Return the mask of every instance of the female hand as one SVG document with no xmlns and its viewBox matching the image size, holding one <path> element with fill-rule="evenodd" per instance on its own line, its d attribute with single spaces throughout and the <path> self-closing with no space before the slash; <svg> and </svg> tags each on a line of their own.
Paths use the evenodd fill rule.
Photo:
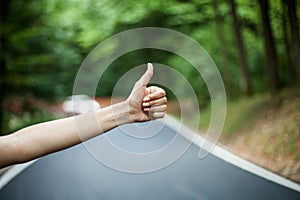
<svg viewBox="0 0 300 200">
<path fill-rule="evenodd" d="M 153 75 L 153 67 L 151 63 L 148 63 L 148 68 L 141 78 L 136 82 L 132 91 L 130 95 L 127 100 L 129 107 L 129 111 L 130 117 L 133 122 L 139 122 L 162 118 L 165 116 L 167 108 L 167 103 L 166 92 L 162 88 L 155 86 L 151 86 L 147 88 L 147 84 L 148 84 Z"/>
</svg>

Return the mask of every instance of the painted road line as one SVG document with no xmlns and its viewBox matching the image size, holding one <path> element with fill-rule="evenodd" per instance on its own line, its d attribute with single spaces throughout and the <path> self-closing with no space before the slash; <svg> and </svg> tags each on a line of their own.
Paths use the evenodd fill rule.
<svg viewBox="0 0 300 200">
<path fill-rule="evenodd" d="M 216 145 L 210 153 L 215 156 L 231 164 L 251 173 L 266 179 L 273 182 L 294 190 L 300 192 L 300 185 L 279 175 L 272 172 L 263 168 L 244 159 L 224 149 L 217 145 Z M 202 144 L 204 144 L 205 138 L 198 134 L 197 133 L 168 115 L 167 115 L 163 121 L 168 126 L 175 131 L 180 130 L 180 134 L 198 146 L 205 149 Z"/>
<path fill-rule="evenodd" d="M 12 167 L 0 177 L 0 190 L 6 185 L 14 178 L 24 170 L 36 161 L 37 161 L 37 159 L 26 163 L 15 165 Z"/>
</svg>

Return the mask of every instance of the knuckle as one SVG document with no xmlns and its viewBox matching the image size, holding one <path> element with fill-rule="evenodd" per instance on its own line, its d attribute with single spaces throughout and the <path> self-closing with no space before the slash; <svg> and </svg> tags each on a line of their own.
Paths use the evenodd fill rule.
<svg viewBox="0 0 300 200">
<path fill-rule="evenodd" d="M 163 99 L 163 103 L 167 103 L 167 97 L 164 97 Z"/>
<path fill-rule="evenodd" d="M 168 110 L 167 109 L 167 105 L 164 105 L 164 111 Z"/>
<path fill-rule="evenodd" d="M 160 112 L 158 118 L 163 118 L 165 116 L 165 112 L 162 112 L 161 114 Z"/>
<path fill-rule="evenodd" d="M 149 104 L 150 107 L 154 105 L 156 103 L 152 101 L 150 101 Z"/>
<path fill-rule="evenodd" d="M 166 94 L 165 90 L 161 89 L 160 94 L 163 96 L 167 95 Z"/>
</svg>

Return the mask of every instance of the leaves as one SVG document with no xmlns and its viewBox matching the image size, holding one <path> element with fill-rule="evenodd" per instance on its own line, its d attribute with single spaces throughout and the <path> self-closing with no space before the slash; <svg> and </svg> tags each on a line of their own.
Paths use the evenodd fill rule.
<svg viewBox="0 0 300 200">
<path fill-rule="evenodd" d="M 223 33 L 226 44 L 219 44 L 217 37 L 214 11 L 210 1 L 181 1 L 175 0 L 165 1 L 159 0 L 155 1 L 143 0 L 138 1 L 130 0 L 123 1 L 109 0 L 87 0 L 83 1 L 77 0 L 48 0 L 41 2 L 32 1 L 23 2 L 14 0 L 11 2 L 8 21 L 1 25 L 1 32 L 6 35 L 9 44 L 6 50 L 6 58 L 8 62 L 8 72 L 7 81 L 10 88 L 23 87 L 18 90 L 31 92 L 42 85 L 45 91 L 50 91 L 57 98 L 69 95 L 72 91 L 72 87 L 75 75 L 83 59 L 97 44 L 116 33 L 133 28 L 148 26 L 164 27 L 183 32 L 199 42 L 211 56 L 219 67 L 222 74 L 227 73 L 223 68 L 222 53 L 219 45 L 226 45 L 230 72 L 236 80 L 231 80 L 231 89 L 239 88 L 239 72 L 236 61 L 237 57 L 232 34 L 231 19 L 227 2 L 217 1 L 218 10 L 223 28 Z M 264 53 L 261 33 L 259 8 L 257 3 L 252 1 L 237 0 L 237 13 L 242 29 L 254 91 L 267 90 L 263 57 Z M 106 72 L 105 82 L 106 88 L 102 88 L 98 95 L 109 95 L 114 83 L 119 76 L 131 67 L 147 61 L 147 57 L 162 63 L 176 66 L 188 80 L 194 80 L 195 75 L 191 66 L 186 63 L 180 61 L 176 55 L 169 55 L 164 57 L 159 53 L 153 53 L 151 57 L 145 50 L 114 62 L 111 69 Z M 280 59 L 282 73 L 286 73 L 287 61 L 284 57 L 285 52 L 282 27 L 282 5 L 280 0 L 270 2 L 271 25 L 274 31 Z M 36 95 L 48 98 L 47 94 L 38 89 Z M 206 92 L 196 89 L 199 97 Z M 124 65 L 121 70 L 113 65 Z M 106 51 L 114 51 L 114 47 L 112 46 Z M 54 83 L 52 77 L 56 77 Z"/>
</svg>

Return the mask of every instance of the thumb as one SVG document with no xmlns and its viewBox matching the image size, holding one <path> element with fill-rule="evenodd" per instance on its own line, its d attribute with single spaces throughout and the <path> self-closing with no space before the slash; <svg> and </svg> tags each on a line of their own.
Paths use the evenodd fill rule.
<svg viewBox="0 0 300 200">
<path fill-rule="evenodd" d="M 151 79 L 153 75 L 153 65 L 151 63 L 147 63 L 149 64 L 146 66 L 148 66 L 147 70 L 138 81 L 137 83 L 140 85 L 146 86 L 149 82 Z"/>
</svg>

